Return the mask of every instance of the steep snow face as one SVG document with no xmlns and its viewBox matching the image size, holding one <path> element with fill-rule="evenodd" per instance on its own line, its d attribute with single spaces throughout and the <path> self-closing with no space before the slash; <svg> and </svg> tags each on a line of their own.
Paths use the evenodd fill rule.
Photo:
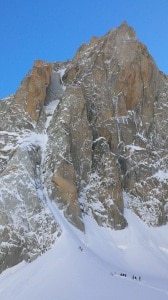
<svg viewBox="0 0 168 300">
<path fill-rule="evenodd" d="M 62 230 L 62 234 L 60 238 L 53 248 L 30 264 L 24 262 L 13 268 L 6 270 L 0 277 L 0 298 L 4 300 L 26 300 L 33 299 L 50 300 L 56 297 L 59 299 L 75 299 L 88 300 L 95 299 L 99 300 L 104 299 L 109 300 L 113 298 L 120 300 L 124 299 L 128 300 L 133 299 L 141 300 L 146 299 L 161 300 L 166 300 L 168 296 L 168 288 L 167 284 L 168 276 L 167 272 L 168 264 L 168 242 L 167 233 L 168 227 L 164 226 L 159 228 L 150 228 L 145 224 L 133 213 L 129 210 L 125 211 L 129 226 L 125 229 L 121 231 L 116 231 L 98 226 L 94 219 L 87 216 L 85 217 L 86 235 L 80 232 L 70 225 L 54 204 L 50 203 L 50 207 L 61 226 Z M 127 276 L 120 276 L 124 274 Z"/>
</svg>

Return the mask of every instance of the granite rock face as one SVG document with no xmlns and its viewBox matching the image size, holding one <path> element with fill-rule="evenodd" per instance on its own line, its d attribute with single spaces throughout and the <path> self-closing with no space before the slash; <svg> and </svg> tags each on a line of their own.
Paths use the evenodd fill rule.
<svg viewBox="0 0 168 300">
<path fill-rule="evenodd" d="M 36 61 L 32 71 L 26 76 L 16 94 L 12 97 L 0 102 L 0 188 L 1 192 L 0 197 L 1 208 L 0 213 L 0 271 L 23 260 L 31 260 L 49 248 L 61 231 L 52 209 L 61 210 L 68 221 L 82 231 L 85 232 L 85 214 L 92 216 L 100 226 L 106 226 L 116 230 L 125 228 L 127 224 L 124 214 L 124 206 L 131 209 L 145 222 L 151 226 L 159 226 L 167 223 L 168 209 L 168 140 L 167 136 L 168 122 L 168 78 L 158 70 L 154 61 L 143 44 L 137 40 L 134 30 L 124 22 L 119 28 L 112 30 L 102 38 L 92 38 L 89 44 L 82 45 L 72 61 L 51 64 L 40 61 Z"/>
</svg>

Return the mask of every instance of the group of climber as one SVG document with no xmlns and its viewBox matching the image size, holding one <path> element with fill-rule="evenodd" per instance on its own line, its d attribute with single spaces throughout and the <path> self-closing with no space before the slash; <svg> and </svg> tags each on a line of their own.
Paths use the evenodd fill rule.
<svg viewBox="0 0 168 300">
<path fill-rule="evenodd" d="M 142 281 L 141 280 L 141 276 L 137 276 L 133 275 L 132 278 L 134 280 Z M 119 275 L 123 277 L 127 277 L 127 274 L 125 273 L 120 273 Z M 117 273 L 115 272 L 113 273 L 111 272 L 112 277 L 113 275 L 117 275 Z"/>
<path fill-rule="evenodd" d="M 137 280 L 141 281 L 141 276 L 137 276 L 133 275 L 132 278 L 133 280 Z M 128 276 L 124 273 L 120 273 L 120 276 L 126 277 Z"/>
<path fill-rule="evenodd" d="M 132 279 L 133 279 L 141 281 L 141 276 L 138 276 L 138 277 L 134 275 L 133 274 Z"/>
</svg>

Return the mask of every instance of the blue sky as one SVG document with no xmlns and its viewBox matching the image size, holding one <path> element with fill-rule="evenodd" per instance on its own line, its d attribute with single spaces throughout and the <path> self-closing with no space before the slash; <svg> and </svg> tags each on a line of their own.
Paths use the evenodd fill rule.
<svg viewBox="0 0 168 300">
<path fill-rule="evenodd" d="M 101 36 L 105 34 L 112 28 L 118 27 L 124 20 L 135 29 L 138 39 L 144 43 L 153 57 L 160 70 L 168 75 L 168 24 L 167 20 L 168 12 L 168 0 L 86 0 L 84 1 L 75 0 L 0 0 L 0 93 L 0 99 L 10 94 L 15 93 L 22 79 L 31 68 L 35 59 L 40 59 L 51 62 L 57 61 L 61 61 L 73 58 L 74 54 L 81 44 L 89 42 L 91 36 Z"/>
</svg>

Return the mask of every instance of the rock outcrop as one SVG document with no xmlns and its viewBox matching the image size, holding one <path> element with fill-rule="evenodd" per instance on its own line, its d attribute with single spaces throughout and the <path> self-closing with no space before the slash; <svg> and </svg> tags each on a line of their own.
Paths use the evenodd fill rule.
<svg viewBox="0 0 168 300">
<path fill-rule="evenodd" d="M 35 62 L 33 69 L 25 78 L 16 94 L 12 97 L 0 102 L 0 188 L 1 192 L 0 197 L 1 210 L 0 215 L 0 271 L 23 260 L 30 260 L 49 248 L 61 232 L 51 210 L 51 203 L 55 203 L 58 209 L 62 211 L 67 220 L 81 230 L 85 232 L 85 214 L 92 216 L 100 226 L 107 226 L 113 229 L 124 229 L 127 225 L 127 221 L 124 215 L 124 205 L 133 210 L 144 221 L 151 226 L 163 225 L 167 222 L 168 210 L 168 140 L 167 135 L 168 123 L 168 77 L 159 71 L 154 61 L 143 44 L 136 39 L 135 32 L 125 22 L 118 28 L 112 30 L 102 38 L 92 38 L 89 44 L 82 45 L 72 61 L 51 64 L 40 61 Z"/>
</svg>

